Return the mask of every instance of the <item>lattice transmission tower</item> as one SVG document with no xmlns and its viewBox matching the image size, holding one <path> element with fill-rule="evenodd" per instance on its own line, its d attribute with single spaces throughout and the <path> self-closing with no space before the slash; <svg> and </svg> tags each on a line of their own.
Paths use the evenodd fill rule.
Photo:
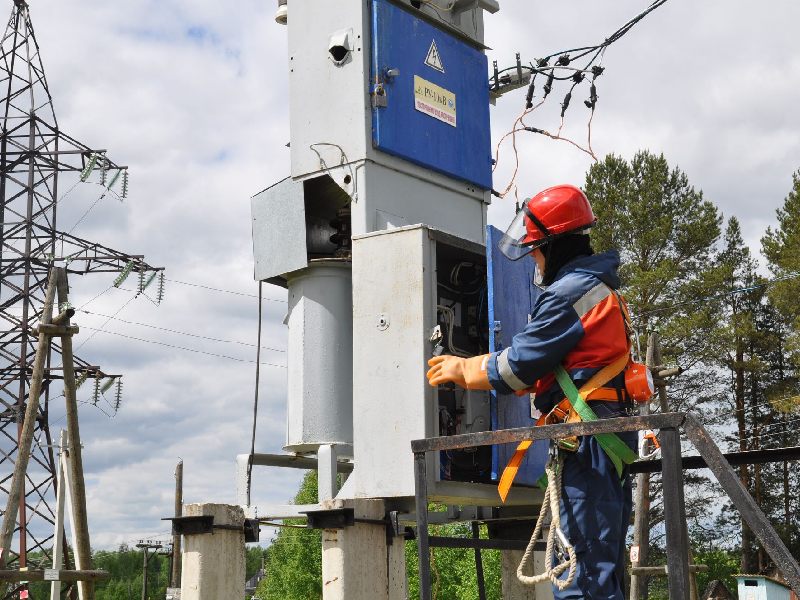
<svg viewBox="0 0 800 600">
<path fill-rule="evenodd" d="M 127 195 L 127 169 L 107 158 L 105 150 L 86 146 L 60 131 L 26 1 L 15 0 L 0 46 L 0 118 L 3 122 L 0 143 L 0 511 L 4 510 L 24 417 L 37 339 L 31 332 L 41 316 L 49 270 L 56 264 L 67 267 L 70 274 L 139 272 L 139 290 L 143 288 L 145 279 L 152 282 L 154 270 L 141 255 L 130 255 L 57 230 L 60 173 L 72 173 L 76 184 L 91 176 L 103 185 L 103 193 Z M 3 551 L 9 554 L 10 568 L 47 566 L 53 541 L 56 462 L 48 422 L 49 399 L 63 391 L 50 384 L 60 381 L 60 346 L 54 341 L 47 367 L 36 433 L 18 517 L 17 546 Z M 107 377 L 100 367 L 75 357 L 76 376 Z M 3 597 L 10 598 L 16 590 Z"/>
</svg>

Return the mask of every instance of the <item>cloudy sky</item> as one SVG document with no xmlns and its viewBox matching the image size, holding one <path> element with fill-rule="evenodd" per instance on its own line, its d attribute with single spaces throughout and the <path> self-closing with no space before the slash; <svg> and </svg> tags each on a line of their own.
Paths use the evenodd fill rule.
<svg viewBox="0 0 800 600">
<path fill-rule="evenodd" d="M 111 285 L 112 275 L 71 279 L 73 303 L 84 309 L 75 318 L 82 327 L 80 356 L 112 373 L 125 374 L 122 407 L 113 419 L 109 403 L 82 406 L 81 420 L 93 547 L 108 548 L 144 537 L 167 540 L 161 518 L 171 514 L 175 464 L 180 456 L 185 462 L 185 502 L 234 502 L 234 456 L 249 451 L 253 401 L 258 288 L 252 277 L 249 197 L 289 174 L 286 28 L 273 23 L 274 0 L 211 1 L 139 0 L 100 3 L 71 0 L 31 0 L 31 12 L 61 129 L 90 146 L 107 148 L 112 159 L 131 168 L 131 196 L 122 204 L 107 196 L 73 233 L 134 254 L 144 253 L 151 264 L 166 267 L 168 282 L 161 307 L 130 291 L 113 289 L 87 304 Z M 728 216 L 737 215 L 753 251 L 791 186 L 791 173 L 800 167 L 800 45 L 796 34 L 800 5 L 789 0 L 755 3 L 739 0 L 671 1 L 649 16 L 606 52 L 592 132 L 593 148 L 600 157 L 611 152 L 630 158 L 639 148 L 661 153 Z M 569 47 L 598 43 L 648 4 L 640 0 L 544 2 L 503 0 L 501 12 L 487 18 L 488 57 L 510 67 L 517 51 L 527 60 Z M 261 383 L 257 452 L 279 452 L 285 429 L 285 291 L 265 285 L 263 345 Z M 522 167 L 518 180 L 521 198 L 560 181 L 581 184 L 592 159 L 567 144 L 531 135 L 518 141 Z M 299 472 L 263 468 L 255 472 L 254 505 L 286 502 L 295 494 Z M 59 222 L 68 229 L 97 198 L 99 187 L 85 183 L 59 209 Z M 493 140 L 508 130 L 524 103 L 524 90 L 503 97 L 492 111 Z M 567 115 L 564 133 L 583 143 L 588 115 L 579 95 Z M 513 211 L 513 201 L 503 200 L 490 207 L 490 222 L 504 229 Z M 555 101 L 527 124 L 551 130 L 558 129 Z M 507 145 L 495 176 L 495 188 L 504 188 L 510 175 Z M 51 407 L 53 434 L 64 423 L 62 406 Z M 229 290 L 226 294 L 178 282 Z M 90 390 L 82 387 L 79 399 L 89 400 Z M 88 339 L 94 327 L 105 329 Z"/>
</svg>

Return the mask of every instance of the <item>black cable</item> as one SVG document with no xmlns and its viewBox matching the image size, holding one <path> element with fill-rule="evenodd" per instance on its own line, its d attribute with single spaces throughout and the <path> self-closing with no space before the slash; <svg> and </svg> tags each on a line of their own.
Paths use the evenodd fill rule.
<svg viewBox="0 0 800 600">
<path fill-rule="evenodd" d="M 251 450 L 248 462 L 247 481 L 247 505 L 250 506 L 251 492 L 251 477 L 255 445 L 257 418 L 258 399 L 259 393 L 260 367 L 261 338 L 262 334 L 262 281 L 259 281 L 258 329 L 258 335 L 256 365 L 255 388 L 254 408 L 252 437 L 251 444 Z"/>
<path fill-rule="evenodd" d="M 134 340 L 187 351 L 200 354 L 228 359 L 240 362 L 254 363 L 255 361 L 228 356 L 175 345 L 153 340 L 144 339 L 112 331 L 98 329 L 86 326 L 82 326 L 83 328 L 95 331 L 118 336 Z M 260 363 L 266 365 L 281 368 L 288 368 L 284 365 L 270 363 Z"/>
<path fill-rule="evenodd" d="M 667 2 L 667 0 L 655 0 L 650 6 L 620 27 L 600 44 L 567 49 L 552 53 L 539 60 L 539 68 L 531 66 L 533 74 L 542 72 L 541 67 L 543 62 L 555 57 L 560 57 L 557 66 L 564 67 L 571 63 L 593 53 L 583 70 L 588 70 L 602 52 L 611 45 L 620 39 L 647 15 Z M 551 69 L 551 75 L 554 80 L 569 80 L 573 75 L 562 77 L 554 76 Z M 498 72 L 501 73 L 517 67 L 510 67 Z"/>
<path fill-rule="evenodd" d="M 256 346 L 250 343 L 233 340 L 229 340 L 200 335 L 143 323 L 131 321 L 99 313 L 78 309 L 77 310 L 86 314 L 104 317 L 122 322 L 128 324 L 146 327 L 171 333 L 183 335 L 200 339 L 224 343 L 232 343 L 252 347 Z M 263 349 L 279 352 L 286 353 L 286 350 L 275 348 L 262 346 Z"/>
<path fill-rule="evenodd" d="M 213 291 L 248 297 L 253 298 L 257 298 L 258 296 L 250 294 L 217 288 L 199 284 L 165 278 L 166 281 L 183 285 L 201 288 Z M 287 303 L 287 300 L 265 298 L 262 300 Z"/>
</svg>

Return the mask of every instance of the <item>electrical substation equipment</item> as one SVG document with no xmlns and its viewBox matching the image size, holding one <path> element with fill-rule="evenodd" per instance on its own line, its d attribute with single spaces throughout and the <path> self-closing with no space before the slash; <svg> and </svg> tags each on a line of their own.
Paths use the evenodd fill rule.
<svg viewBox="0 0 800 600">
<path fill-rule="evenodd" d="M 288 30 L 291 176 L 252 197 L 255 279 L 288 288 L 288 395 L 286 452 L 321 455 L 323 445 L 353 463 L 353 471 L 336 498 L 393 498 L 412 506 L 414 487 L 410 440 L 534 424 L 529 398 L 460 389 L 453 385 L 429 387 L 425 376 L 427 359 L 439 352 L 471 356 L 501 348 L 527 321 L 517 315 L 531 303 L 532 285 L 522 286 L 528 297 L 519 305 L 516 292 L 495 290 L 490 266 L 503 271 L 496 283 L 515 273 L 507 287 L 531 276 L 522 266 L 499 265 L 499 232 L 491 228 L 488 254 L 486 216 L 492 189 L 488 67 L 483 40 L 484 13 L 500 10 L 496 0 L 451 0 L 446 11 L 423 0 L 366 0 L 334 3 L 327 0 L 280 1 L 276 20 Z M 464 504 L 497 504 L 496 479 L 514 448 L 498 447 L 447 453 L 432 459 L 428 469 L 431 499 Z M 547 445 L 533 448 L 517 480 L 533 485 L 545 468 Z M 521 487 L 508 498 L 511 503 L 541 502 L 540 490 Z"/>
</svg>

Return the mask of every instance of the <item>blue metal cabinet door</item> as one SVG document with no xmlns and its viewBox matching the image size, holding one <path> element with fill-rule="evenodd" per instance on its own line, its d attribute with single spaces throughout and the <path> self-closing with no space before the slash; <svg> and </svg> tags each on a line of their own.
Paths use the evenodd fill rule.
<svg viewBox="0 0 800 600">
<path fill-rule="evenodd" d="M 488 307 L 491 353 L 502 350 L 511 344 L 513 336 L 522 331 L 527 324 L 534 300 L 540 290 L 533 285 L 533 259 L 509 260 L 500 252 L 498 245 L 503 235 L 501 231 L 491 226 L 487 226 Z M 520 396 L 504 395 L 492 391 L 492 430 L 534 426 L 536 419 L 532 417 L 530 395 Z M 548 441 L 535 441 L 530 447 L 515 479 L 515 483 L 534 485 L 544 471 L 548 456 Z M 497 480 L 516 449 L 516 444 L 494 445 L 492 468 L 493 479 Z"/>
<path fill-rule="evenodd" d="M 373 99 L 373 146 L 382 151 L 455 178 L 467 181 L 485 189 L 492 188 L 488 69 L 486 55 L 386 0 L 372 0 L 372 56 L 370 93 Z"/>
</svg>

